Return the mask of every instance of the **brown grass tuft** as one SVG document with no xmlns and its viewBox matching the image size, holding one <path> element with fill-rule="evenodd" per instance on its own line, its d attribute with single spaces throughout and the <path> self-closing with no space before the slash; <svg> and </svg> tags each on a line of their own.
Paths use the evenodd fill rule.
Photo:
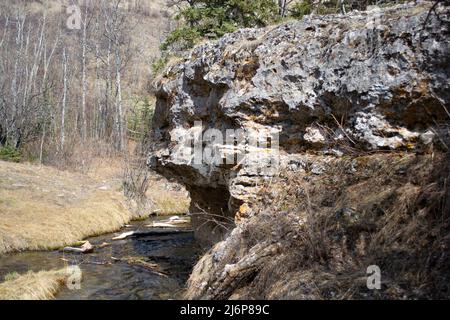
<svg viewBox="0 0 450 320">
<path fill-rule="evenodd" d="M 65 283 L 67 276 L 64 270 L 53 270 L 51 271 L 43 271 L 35 273 L 31 271 L 25 274 L 18 276 L 11 280 L 0 283 L 0 300 L 46 300 L 53 299 L 57 293 Z"/>
</svg>

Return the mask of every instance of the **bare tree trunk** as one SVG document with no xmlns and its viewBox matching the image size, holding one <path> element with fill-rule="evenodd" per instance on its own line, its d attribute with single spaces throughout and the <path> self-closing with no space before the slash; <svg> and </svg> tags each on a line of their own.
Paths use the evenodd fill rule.
<svg viewBox="0 0 450 320">
<path fill-rule="evenodd" d="M 120 48 L 118 44 L 116 44 L 115 52 L 116 74 L 116 106 L 117 114 L 116 121 L 116 126 L 118 138 L 117 145 L 119 151 L 123 150 L 125 146 L 125 140 L 123 114 L 122 98 L 121 77 L 121 71 L 120 73 L 121 63 Z"/>
<path fill-rule="evenodd" d="M 346 14 L 345 1 L 346 0 L 338 0 L 337 3 L 337 8 L 341 13 L 345 15 Z"/>
<path fill-rule="evenodd" d="M 99 75 L 100 69 L 100 54 L 99 41 L 96 41 L 95 50 L 96 63 L 95 64 L 95 87 L 96 103 L 96 107 L 95 123 L 94 130 L 95 136 L 98 140 L 102 135 L 101 128 L 102 107 L 101 96 L 100 73 Z M 99 34 L 99 30 L 98 15 L 96 21 L 96 34 Z"/>
<path fill-rule="evenodd" d="M 64 46 L 63 53 L 63 97 L 62 101 L 61 120 L 61 133 L 60 148 L 61 152 L 64 152 L 65 136 L 65 116 L 66 112 L 67 92 L 67 76 L 68 78 L 67 71 L 67 63 L 68 59 L 67 56 L 66 49 Z"/>
<path fill-rule="evenodd" d="M 19 77 L 20 67 L 23 62 L 23 47 L 24 37 L 25 15 L 21 16 L 20 13 L 17 13 L 17 33 L 15 42 L 16 48 L 14 69 L 13 78 L 11 84 L 12 103 L 11 118 L 6 129 L 6 136 L 11 139 L 11 136 L 13 136 L 13 144 L 17 145 L 18 136 L 16 137 L 17 133 L 18 108 L 19 101 L 20 83 Z"/>
<path fill-rule="evenodd" d="M 106 132 L 109 113 L 109 110 L 110 94 L 112 86 L 112 78 L 111 63 L 110 58 L 111 60 L 111 41 L 109 41 L 108 44 L 106 63 L 107 72 L 106 81 L 105 86 L 106 84 L 105 93 L 105 100 L 104 113 L 102 116 L 103 127 L 104 135 L 106 135 L 107 131 Z"/>
<path fill-rule="evenodd" d="M 87 44 L 86 42 L 87 24 L 88 6 L 86 5 L 84 21 L 83 22 L 82 45 L 82 109 L 81 116 L 82 120 L 81 133 L 82 141 L 86 141 L 87 135 L 87 123 L 86 100 L 87 85 L 86 70 L 86 48 Z"/>
<path fill-rule="evenodd" d="M 5 20 L 4 31 L 3 29 L 3 34 L 2 38 L 0 42 L 0 49 L 2 48 L 7 34 L 9 23 L 9 16 L 6 16 Z"/>
<path fill-rule="evenodd" d="M 275 0 L 275 3 L 277 3 L 279 8 L 279 14 L 282 18 L 286 17 L 288 10 L 289 5 L 294 1 L 292 0 Z"/>
<path fill-rule="evenodd" d="M 39 156 L 39 162 L 41 166 L 43 163 L 43 149 L 46 133 L 46 125 L 44 122 L 42 136 L 41 140 Z"/>
</svg>

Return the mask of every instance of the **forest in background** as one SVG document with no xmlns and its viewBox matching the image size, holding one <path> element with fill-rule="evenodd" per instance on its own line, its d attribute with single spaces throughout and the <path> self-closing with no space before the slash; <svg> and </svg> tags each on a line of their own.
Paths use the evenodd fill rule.
<svg viewBox="0 0 450 320">
<path fill-rule="evenodd" d="M 0 1 L 0 140 L 3 158 L 30 160 L 61 167 L 77 167 L 87 160 L 85 151 L 89 149 L 93 153 L 120 153 L 126 149 L 128 138 L 139 139 L 147 131 L 153 108 L 153 101 L 148 88 L 151 77 L 151 64 L 159 55 L 158 46 L 170 29 L 170 13 L 163 7 L 164 1 L 117 0 L 111 1 L 87 1 L 75 6 L 68 1 Z"/>
</svg>

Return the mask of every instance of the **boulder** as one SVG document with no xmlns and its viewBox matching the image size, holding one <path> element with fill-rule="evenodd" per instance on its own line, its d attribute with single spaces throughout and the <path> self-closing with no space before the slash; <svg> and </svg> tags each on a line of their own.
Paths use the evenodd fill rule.
<svg viewBox="0 0 450 320">
<path fill-rule="evenodd" d="M 192 199 L 191 212 L 207 212 L 211 218 L 193 218 L 193 224 L 204 228 L 196 233 L 217 242 L 229 228 L 225 226 L 228 221 L 233 220 L 241 205 L 257 201 L 258 184 L 275 176 L 284 168 L 298 169 L 309 168 L 316 174 L 322 174 L 326 169 L 329 157 L 341 157 L 348 149 L 365 151 L 414 150 L 421 143 L 430 144 L 433 138 L 430 130 L 448 120 L 450 93 L 450 51 L 448 15 L 448 6 L 439 6 L 425 24 L 432 2 L 417 2 L 364 12 L 353 12 L 346 15 L 308 16 L 300 21 L 291 21 L 263 29 L 243 29 L 227 35 L 216 41 L 201 44 L 185 55 L 181 62 L 169 68 L 156 85 L 157 101 L 151 136 L 151 150 L 148 163 L 151 167 L 169 178 L 175 178 L 186 185 Z M 329 155 L 320 160 L 310 160 L 311 153 Z M 264 145 L 251 143 L 262 137 L 268 137 Z M 213 220 L 221 215 L 220 224 L 210 224 L 207 220 Z M 228 162 L 229 157 L 237 160 Z"/>
</svg>

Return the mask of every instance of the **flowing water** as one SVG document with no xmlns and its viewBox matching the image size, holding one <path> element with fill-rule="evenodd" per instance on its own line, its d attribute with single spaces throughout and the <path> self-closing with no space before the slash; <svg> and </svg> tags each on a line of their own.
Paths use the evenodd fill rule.
<svg viewBox="0 0 450 320">
<path fill-rule="evenodd" d="M 135 230 L 142 231 L 150 230 L 143 226 L 157 219 L 153 218 L 146 221 L 133 223 L 131 227 L 125 229 L 120 232 L 87 239 L 92 244 L 96 246 L 94 253 L 81 255 L 63 253 L 59 251 L 41 252 L 29 252 L 7 255 L 0 258 L 0 279 L 10 272 L 24 273 L 30 270 L 37 271 L 63 268 L 68 265 L 77 264 L 81 269 L 83 278 L 80 290 L 71 290 L 66 287 L 59 292 L 55 299 L 106 299 L 110 300 L 119 299 L 176 299 L 181 297 L 185 284 L 194 264 L 198 260 L 200 249 L 194 238 L 193 233 L 185 229 L 184 232 L 167 234 L 153 234 L 134 236 L 120 241 L 111 241 L 112 237 L 122 232 Z M 157 272 L 146 267 L 146 262 L 159 265 Z M 104 243 L 110 244 L 102 248 L 97 247 Z M 145 263 L 134 263 L 129 261 L 136 261 Z"/>
</svg>

